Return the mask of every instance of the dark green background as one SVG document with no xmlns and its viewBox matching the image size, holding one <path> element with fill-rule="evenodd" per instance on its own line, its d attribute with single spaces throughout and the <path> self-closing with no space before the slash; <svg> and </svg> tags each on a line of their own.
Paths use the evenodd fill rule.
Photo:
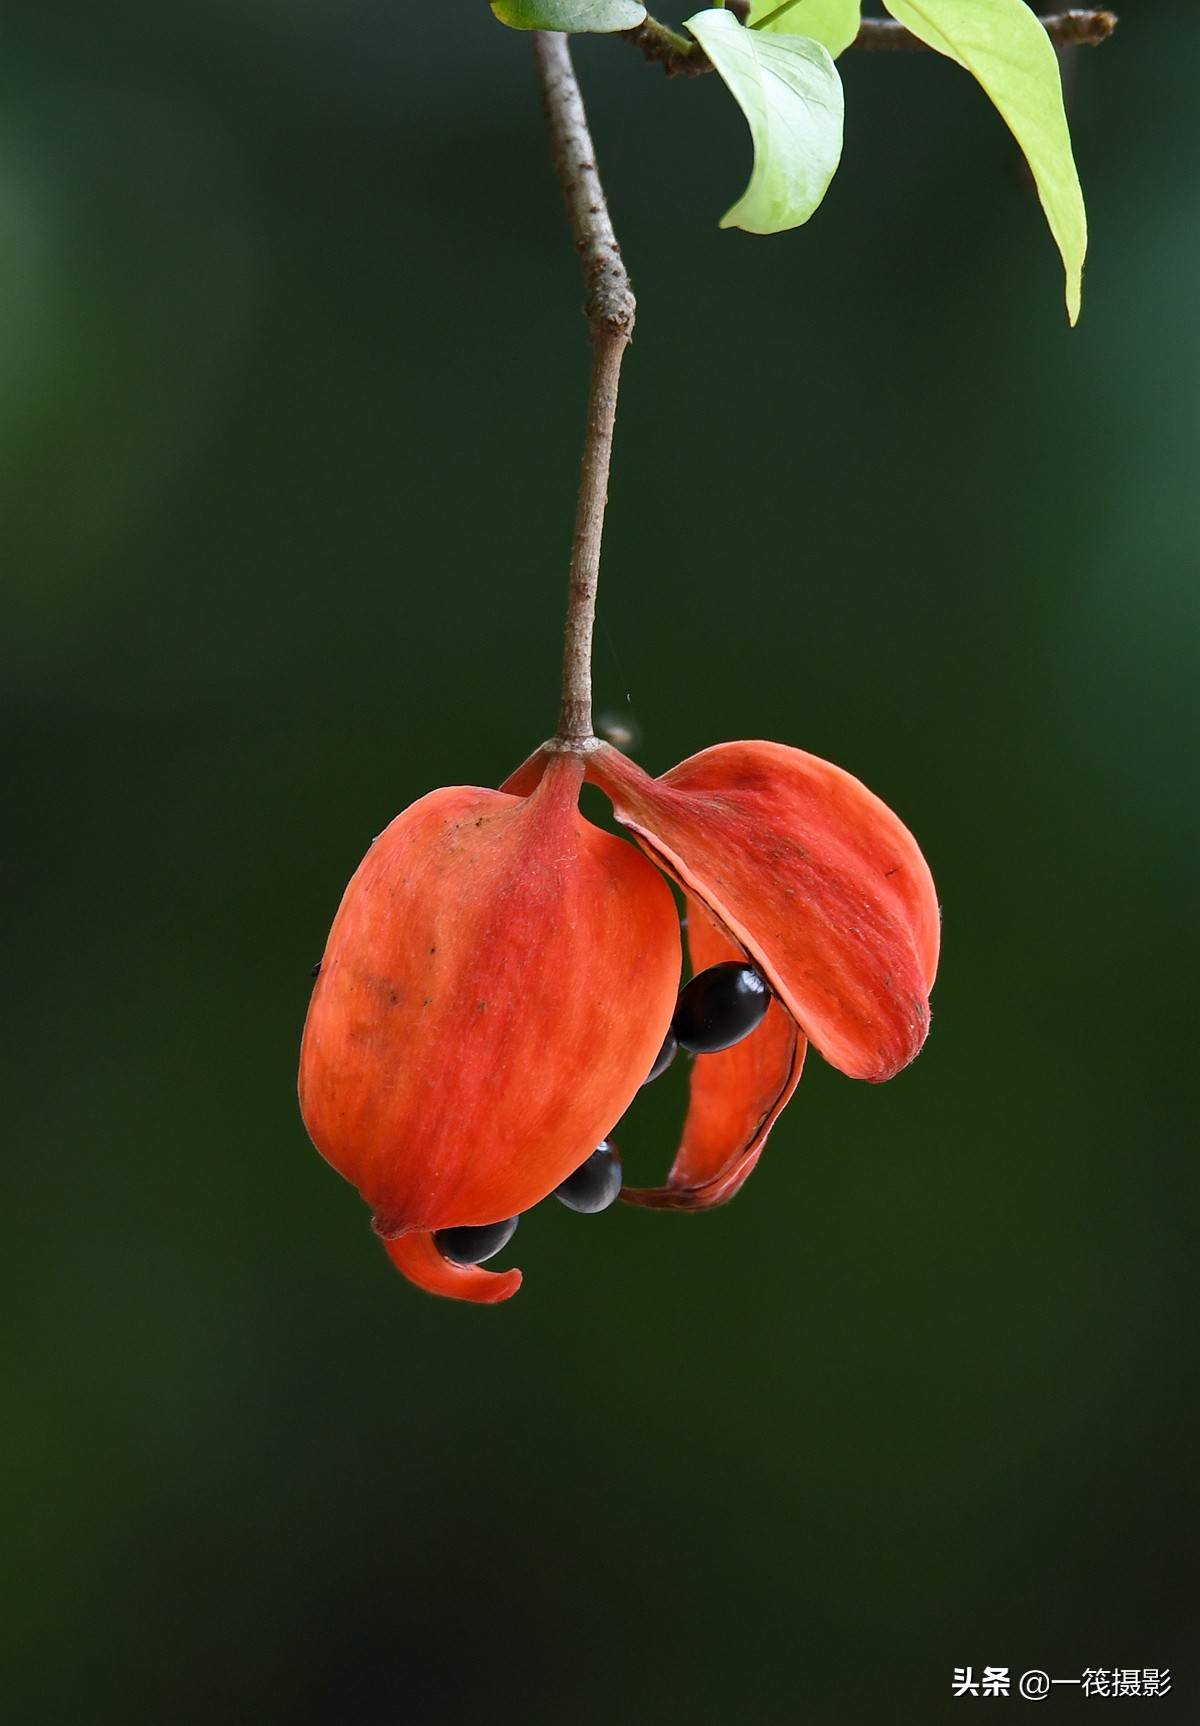
<svg viewBox="0 0 1200 1726">
<path fill-rule="evenodd" d="M 527 41 L 495 24 L 482 0 L 175 1 L 169 6 L 12 8 L 0 63 L 0 440 L 9 837 L 6 1327 L 6 1717 L 33 1726 L 234 1722 L 378 1726 L 478 1718 L 507 1726 L 890 1726 L 1028 1704 L 949 1702 L 952 1666 L 1174 1666 L 1173 1717 L 1196 1719 L 1193 1082 L 1194 628 L 1200 428 L 1195 7 L 1133 4 L 1115 41 L 1077 59 L 1072 116 L 1094 233 L 1081 326 L 1068 332 L 1054 250 L 1000 124 L 965 74 L 930 56 L 848 57 L 845 165 L 811 227 L 768 241 L 716 229 L 749 167 L 745 128 L 715 80 L 668 83 L 615 40 L 579 47 L 598 145 L 641 304 L 618 437 L 598 645 L 599 705 L 636 720 L 653 770 L 723 737 L 777 736 L 842 762 L 902 812 L 928 852 L 945 906 L 945 957 L 928 1051 L 890 1086 L 860 1087 L 814 1061 L 758 1172 L 734 1206 L 705 1217 L 535 1212 L 517 1238 L 527 1285 L 510 1306 L 484 1311 L 425 1299 L 390 1272 L 357 1198 L 307 1145 L 293 1096 L 310 963 L 370 835 L 432 785 L 499 781 L 551 728 L 586 363 L 577 278 L 541 136 Z M 666 1169 L 682 1101 L 677 1077 L 641 1100 L 622 1137 L 639 1177 Z M 1059 1689 L 1043 1719 L 1076 1712 Z"/>
</svg>

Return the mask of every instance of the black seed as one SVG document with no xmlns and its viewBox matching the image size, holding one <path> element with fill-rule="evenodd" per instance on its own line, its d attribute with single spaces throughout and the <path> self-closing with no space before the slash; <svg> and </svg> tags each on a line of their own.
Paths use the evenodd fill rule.
<svg viewBox="0 0 1200 1726">
<path fill-rule="evenodd" d="M 672 1063 L 678 1051 L 679 1044 L 674 1032 L 669 1028 L 662 1046 L 652 1066 L 644 1084 L 648 1084 L 661 1075 Z"/>
<path fill-rule="evenodd" d="M 311 968 L 310 973 L 311 977 L 316 978 L 319 974 L 322 967 L 322 961 L 318 960 Z"/>
<path fill-rule="evenodd" d="M 487 1225 L 454 1227 L 435 1231 L 434 1243 L 443 1257 L 452 1263 L 462 1266 L 473 1266 L 484 1262 L 498 1253 L 508 1244 L 517 1228 L 519 1216 Z"/>
<path fill-rule="evenodd" d="M 770 1003 L 770 992 L 764 978 L 752 967 L 737 960 L 716 965 L 694 976 L 681 992 L 672 1024 L 672 1029 L 680 1045 L 693 1053 L 712 1053 L 731 1047 L 755 1029 L 762 1020 Z"/>
<path fill-rule="evenodd" d="M 605 1140 L 579 1168 L 555 1190 L 555 1196 L 570 1209 L 580 1213 L 593 1214 L 608 1208 L 617 1198 L 622 1185 L 622 1165 L 616 1146 Z"/>
</svg>

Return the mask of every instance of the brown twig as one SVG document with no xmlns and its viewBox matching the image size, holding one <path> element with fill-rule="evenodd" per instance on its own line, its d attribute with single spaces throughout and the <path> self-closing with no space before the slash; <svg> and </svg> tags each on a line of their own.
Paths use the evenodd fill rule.
<svg viewBox="0 0 1200 1726">
<path fill-rule="evenodd" d="M 597 168 L 585 111 L 565 34 L 538 31 L 534 37 L 535 55 L 551 149 L 566 207 L 571 234 L 581 261 L 586 295 L 584 310 L 593 347 L 593 361 L 569 581 L 560 712 L 556 746 L 580 749 L 593 745 L 591 694 L 592 640 L 603 529 L 621 363 L 634 326 L 636 302 L 612 226 Z"/>
<path fill-rule="evenodd" d="M 711 72 L 714 66 L 697 43 L 648 16 L 642 25 L 621 33 L 624 39 L 639 49 L 648 61 L 662 65 L 669 76 L 693 76 Z M 1041 17 L 1041 23 L 1056 46 L 1098 45 L 1112 35 L 1118 24 L 1117 15 L 1106 9 L 1073 9 Z M 927 45 L 894 19 L 864 19 L 852 46 L 856 50 L 879 51 L 925 50 Z M 796 31 L 803 34 L 798 14 Z"/>
<path fill-rule="evenodd" d="M 1072 9 L 1042 16 L 1038 19 L 1056 47 L 1087 45 L 1096 46 L 1108 39 L 1117 28 L 1118 17 L 1108 9 Z M 879 51 L 925 49 L 927 45 L 914 36 L 902 25 L 891 19 L 869 19 L 863 21 L 852 48 Z"/>
</svg>

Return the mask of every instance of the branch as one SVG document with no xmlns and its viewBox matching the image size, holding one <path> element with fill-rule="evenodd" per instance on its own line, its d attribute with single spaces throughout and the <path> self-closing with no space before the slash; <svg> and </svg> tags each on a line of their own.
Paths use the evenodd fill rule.
<svg viewBox="0 0 1200 1726">
<path fill-rule="evenodd" d="M 648 16 L 642 25 L 621 33 L 623 38 L 639 49 L 649 62 L 661 64 L 668 75 L 701 75 L 714 70 L 711 62 L 697 43 Z M 1044 16 L 1040 20 L 1055 46 L 1099 45 L 1115 32 L 1119 20 L 1113 12 L 1104 9 L 1072 10 Z M 862 21 L 859 32 L 851 46 L 857 50 L 880 51 L 926 50 L 927 45 L 893 19 L 870 18 Z"/>
<path fill-rule="evenodd" d="M 564 649 L 561 705 L 556 744 L 578 747 L 592 744 L 591 675 L 592 637 L 621 362 L 634 326 L 636 303 L 610 219 L 597 167 L 585 111 L 565 34 L 539 31 L 534 34 L 534 49 L 546 123 L 573 241 L 581 260 L 586 296 L 584 309 L 594 352 L 570 572 Z"/>
<path fill-rule="evenodd" d="M 1084 45 L 1097 46 L 1109 38 L 1117 28 L 1118 19 L 1116 14 L 1106 9 L 1073 9 L 1042 16 L 1038 19 L 1054 44 L 1059 47 Z M 914 36 L 902 25 L 891 19 L 864 19 L 852 48 L 879 51 L 926 49 L 927 45 Z"/>
</svg>

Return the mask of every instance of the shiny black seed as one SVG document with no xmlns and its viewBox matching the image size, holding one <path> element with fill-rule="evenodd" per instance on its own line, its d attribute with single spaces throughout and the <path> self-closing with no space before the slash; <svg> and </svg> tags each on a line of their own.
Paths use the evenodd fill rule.
<svg viewBox="0 0 1200 1726">
<path fill-rule="evenodd" d="M 588 1214 L 600 1212 L 607 1208 L 616 1200 L 622 1186 L 622 1165 L 616 1146 L 605 1140 L 579 1168 L 555 1190 L 555 1196 L 565 1205 L 574 1211 Z"/>
<path fill-rule="evenodd" d="M 316 978 L 319 974 L 322 967 L 322 961 L 318 960 L 311 968 L 310 973 L 311 977 Z"/>
<path fill-rule="evenodd" d="M 452 1263 L 462 1266 L 470 1266 L 482 1263 L 499 1253 L 509 1242 L 516 1230 L 520 1218 L 514 1217 L 488 1225 L 452 1227 L 434 1232 L 434 1243 L 443 1257 Z"/>
<path fill-rule="evenodd" d="M 643 1083 L 648 1084 L 662 1074 L 672 1063 L 678 1051 L 679 1043 L 672 1029 L 668 1029 L 664 1042 L 654 1062 L 646 1079 Z"/>
<path fill-rule="evenodd" d="M 681 991 L 672 1023 L 672 1029 L 680 1045 L 693 1053 L 712 1053 L 731 1047 L 755 1029 L 762 1020 L 770 1003 L 770 992 L 764 979 L 752 966 L 736 961 L 719 964 L 697 974 Z"/>
</svg>

